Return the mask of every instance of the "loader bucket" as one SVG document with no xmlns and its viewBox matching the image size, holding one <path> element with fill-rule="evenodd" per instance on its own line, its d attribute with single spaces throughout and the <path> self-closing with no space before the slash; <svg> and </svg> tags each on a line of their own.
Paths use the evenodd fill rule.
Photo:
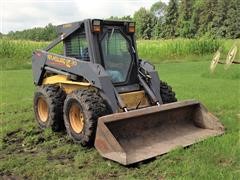
<svg viewBox="0 0 240 180">
<path fill-rule="evenodd" d="M 95 146 L 98 152 L 104 157 L 120 163 L 124 165 L 127 165 L 142 161 L 159 155 L 164 154 L 177 147 L 185 147 L 211 136 L 216 136 L 224 133 L 224 127 L 217 118 L 207 111 L 205 107 L 199 102 L 193 100 L 185 101 L 156 106 L 120 113 L 112 114 L 99 118 L 98 123 L 95 141 Z"/>
</svg>

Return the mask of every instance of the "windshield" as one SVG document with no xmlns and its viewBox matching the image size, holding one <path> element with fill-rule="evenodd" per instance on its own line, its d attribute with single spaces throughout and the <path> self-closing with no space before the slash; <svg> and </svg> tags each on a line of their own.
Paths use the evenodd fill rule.
<svg viewBox="0 0 240 180">
<path fill-rule="evenodd" d="M 106 71 L 111 77 L 113 83 L 118 83 L 125 82 L 128 74 L 132 59 L 129 46 L 129 42 L 126 39 L 118 30 L 114 30 L 114 28 L 106 34 L 101 42 L 102 51 L 104 63 Z"/>
</svg>

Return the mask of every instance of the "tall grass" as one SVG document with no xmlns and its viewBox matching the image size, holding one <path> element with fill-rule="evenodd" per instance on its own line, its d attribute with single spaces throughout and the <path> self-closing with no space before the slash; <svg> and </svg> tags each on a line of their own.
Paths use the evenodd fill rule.
<svg viewBox="0 0 240 180">
<path fill-rule="evenodd" d="M 180 60 L 181 61 L 184 59 L 189 59 L 189 57 L 193 60 L 194 58 L 199 60 L 203 56 L 212 56 L 220 47 L 222 54 L 226 55 L 229 50 L 234 43 L 235 43 L 239 46 L 238 50 L 240 47 L 240 40 L 222 40 L 200 39 L 199 40 L 193 39 L 175 39 L 173 40 L 143 40 L 138 42 L 138 48 L 139 56 L 143 58 L 149 59 L 154 63 L 158 63 L 164 61 L 176 61 Z"/>
<path fill-rule="evenodd" d="M 10 58 L 26 58 L 31 57 L 33 51 L 34 51 L 37 49 L 41 49 L 45 47 L 50 43 L 48 42 L 38 42 L 26 40 L 11 40 L 7 38 L 2 38 L 4 39 L 0 39 L 0 55 L 1 57 Z M 62 48 L 58 46 L 56 46 L 55 51 L 60 53 Z"/>
<path fill-rule="evenodd" d="M 31 58 L 33 51 L 37 50 L 38 49 L 42 49 L 47 46 L 50 42 L 38 42 L 26 40 L 11 40 L 7 38 L 4 38 L 0 39 L 0 69 L 4 70 L 15 69 L 27 69 L 31 68 Z M 57 45 L 52 51 L 56 53 L 61 53 L 63 52 L 62 48 L 62 44 Z"/>
<path fill-rule="evenodd" d="M 240 39 L 236 40 L 223 40 L 201 39 L 174 39 L 172 40 L 141 40 L 137 41 L 139 57 L 145 59 L 149 60 L 153 63 L 159 63 L 167 61 L 175 62 L 178 61 L 188 61 L 208 59 L 210 60 L 217 49 L 221 48 L 221 51 L 226 55 L 228 51 L 235 42 L 239 45 L 237 58 L 240 59 Z M 3 37 L 0 41 L 0 65 L 1 69 L 23 69 L 31 67 L 31 58 L 32 52 L 37 49 L 41 49 L 47 46 L 50 42 L 38 42 L 23 40 L 11 40 Z M 62 54 L 63 52 L 62 44 L 60 44 L 51 51 L 53 52 Z M 202 56 L 208 56 L 206 57 Z"/>
</svg>

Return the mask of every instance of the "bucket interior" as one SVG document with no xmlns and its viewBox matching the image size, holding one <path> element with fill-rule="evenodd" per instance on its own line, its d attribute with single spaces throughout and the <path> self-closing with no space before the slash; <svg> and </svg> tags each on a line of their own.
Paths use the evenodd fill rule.
<svg viewBox="0 0 240 180">
<path fill-rule="evenodd" d="M 195 105 L 181 107 L 177 108 L 168 109 L 163 111 L 157 111 L 150 114 L 149 113 L 133 116 L 119 120 L 115 121 L 108 121 L 104 123 L 116 140 L 120 145 L 126 154 L 127 160 L 129 164 L 153 157 L 162 154 L 166 153 L 171 150 L 179 146 L 187 146 L 207 137 L 219 134 L 219 132 L 212 127 L 205 127 L 204 122 L 209 120 L 210 117 L 205 115 L 201 108 L 200 104 L 193 104 Z"/>
</svg>

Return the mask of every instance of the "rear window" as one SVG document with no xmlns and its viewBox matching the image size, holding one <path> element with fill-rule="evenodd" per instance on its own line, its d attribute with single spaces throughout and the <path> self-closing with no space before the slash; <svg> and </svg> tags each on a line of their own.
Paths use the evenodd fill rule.
<svg viewBox="0 0 240 180">
<path fill-rule="evenodd" d="M 79 59 L 85 60 L 89 60 L 88 48 L 88 44 L 86 39 L 86 35 L 83 33 L 75 33 L 65 40 L 65 46 L 66 56 L 73 57 Z"/>
</svg>

